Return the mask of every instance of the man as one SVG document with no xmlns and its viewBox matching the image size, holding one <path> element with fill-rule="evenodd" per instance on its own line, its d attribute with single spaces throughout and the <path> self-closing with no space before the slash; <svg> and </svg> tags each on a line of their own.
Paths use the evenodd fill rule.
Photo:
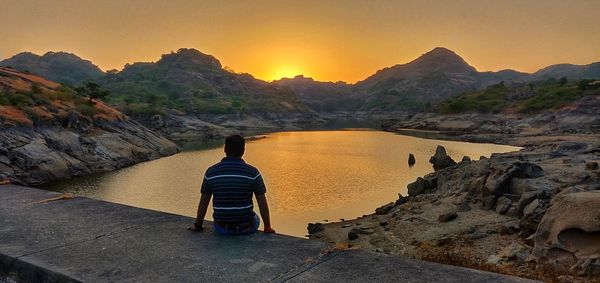
<svg viewBox="0 0 600 283">
<path fill-rule="evenodd" d="M 234 135 L 226 138 L 224 151 L 226 156 L 222 161 L 208 168 L 204 177 L 201 189 L 201 195 L 195 223 L 189 230 L 196 231 L 203 231 L 203 221 L 212 196 L 213 198 L 213 208 L 214 230 L 220 234 L 235 235 L 255 233 L 260 225 L 260 218 L 254 213 L 252 196 L 255 195 L 264 224 L 264 233 L 276 233 L 271 227 L 268 204 L 265 196 L 266 190 L 261 174 L 256 168 L 246 163 L 242 158 L 245 151 L 245 139 L 239 135 Z"/>
</svg>

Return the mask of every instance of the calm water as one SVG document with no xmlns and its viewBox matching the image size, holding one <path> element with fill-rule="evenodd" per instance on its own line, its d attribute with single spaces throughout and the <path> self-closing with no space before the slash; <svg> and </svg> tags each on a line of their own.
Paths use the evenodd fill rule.
<svg viewBox="0 0 600 283">
<path fill-rule="evenodd" d="M 491 153 L 519 150 L 510 146 L 431 140 L 378 131 L 353 129 L 355 130 L 284 132 L 268 134 L 266 138 L 248 142 L 244 160 L 260 169 L 267 186 L 267 195 L 271 209 L 273 227 L 281 233 L 299 236 L 305 236 L 308 222 L 336 221 L 342 218 L 349 219 L 373 212 L 375 208 L 396 199 L 399 192 L 406 195 L 406 185 L 417 178 L 433 170 L 427 159 L 435 152 L 436 145 L 443 145 L 455 160 L 460 160 L 465 155 L 477 160 L 481 155 L 489 157 Z M 219 161 L 223 156 L 222 147 L 185 152 L 169 157 L 140 164 L 114 172 L 76 179 L 52 185 L 46 189 L 68 192 L 97 199 L 195 217 L 203 173 L 209 166 Z M 407 165 L 408 153 L 413 153 L 418 161 L 412 168 Z"/>
</svg>

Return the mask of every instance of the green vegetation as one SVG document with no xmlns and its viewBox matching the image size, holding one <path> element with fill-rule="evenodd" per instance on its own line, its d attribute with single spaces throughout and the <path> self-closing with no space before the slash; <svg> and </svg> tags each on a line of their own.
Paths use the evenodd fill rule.
<svg viewBox="0 0 600 283">
<path fill-rule="evenodd" d="M 560 80 L 550 79 L 540 82 L 525 84 L 514 84 L 506 87 L 503 83 L 497 84 L 480 91 L 470 92 L 448 100 L 437 105 L 436 110 L 445 113 L 459 113 L 468 112 L 491 113 L 509 112 L 532 113 L 550 109 L 556 109 L 567 105 L 582 97 L 589 95 L 600 94 L 600 85 L 598 81 L 590 80 L 570 81 L 566 78 L 561 78 Z"/>
<path fill-rule="evenodd" d="M 88 102 L 91 106 L 94 103 L 93 100 L 102 99 L 108 96 L 110 93 L 109 91 L 101 89 L 101 88 L 97 83 L 93 82 L 88 82 L 83 86 L 82 86 L 75 88 L 75 92 L 80 96 L 86 97 L 88 98 Z"/>
<path fill-rule="evenodd" d="M 85 116 L 91 117 L 95 115 L 98 111 L 94 106 L 89 104 L 90 103 L 82 103 L 76 105 L 76 110 L 80 113 Z"/>
<path fill-rule="evenodd" d="M 161 113 L 166 109 L 173 109 L 188 113 L 212 113 L 216 114 L 246 112 L 280 112 L 303 111 L 307 110 L 293 93 L 256 79 L 249 75 L 232 73 L 222 68 L 220 62 L 213 57 L 191 49 L 181 49 L 174 53 L 163 55 L 159 61 L 154 63 L 138 63 L 127 65 L 124 70 L 118 73 L 109 73 L 99 84 L 112 92 L 108 100 L 128 115 Z"/>
<path fill-rule="evenodd" d="M 62 85 L 57 87 L 47 84 L 25 81 L 17 75 L 0 71 L 0 75 L 7 79 L 0 81 L 0 106 L 10 106 L 0 108 L 0 121 L 7 120 L 22 124 L 28 124 L 42 120 L 52 120 L 60 117 L 64 117 L 70 113 L 78 113 L 83 116 L 91 117 L 104 111 L 96 106 L 92 99 L 98 99 L 109 94 L 97 84 L 93 83 L 89 83 L 84 86 L 77 88 L 77 91 L 67 86 Z M 29 88 L 28 92 L 23 90 Z"/>
</svg>

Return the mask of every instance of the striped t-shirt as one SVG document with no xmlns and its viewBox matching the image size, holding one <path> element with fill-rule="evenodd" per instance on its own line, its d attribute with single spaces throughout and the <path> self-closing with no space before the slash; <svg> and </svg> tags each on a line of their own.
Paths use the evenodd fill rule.
<svg viewBox="0 0 600 283">
<path fill-rule="evenodd" d="M 258 195 L 264 194 L 266 190 L 261 174 L 256 168 L 244 162 L 244 159 L 233 157 L 224 157 L 222 161 L 208 168 L 205 174 L 201 189 L 201 194 L 209 194 L 213 195 L 213 219 L 218 222 L 233 223 L 241 223 L 251 221 L 255 215 L 253 208 L 253 194 Z"/>
</svg>

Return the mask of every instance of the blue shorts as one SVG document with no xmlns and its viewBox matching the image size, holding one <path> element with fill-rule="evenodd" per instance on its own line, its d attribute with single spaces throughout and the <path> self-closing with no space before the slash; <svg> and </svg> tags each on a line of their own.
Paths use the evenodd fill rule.
<svg viewBox="0 0 600 283">
<path fill-rule="evenodd" d="M 232 224 L 220 225 L 215 222 L 213 225 L 215 232 L 225 235 L 238 235 L 251 234 L 257 232 L 258 228 L 260 225 L 260 218 L 256 214 L 251 221 L 250 225 L 246 224 L 240 225 Z"/>
</svg>

